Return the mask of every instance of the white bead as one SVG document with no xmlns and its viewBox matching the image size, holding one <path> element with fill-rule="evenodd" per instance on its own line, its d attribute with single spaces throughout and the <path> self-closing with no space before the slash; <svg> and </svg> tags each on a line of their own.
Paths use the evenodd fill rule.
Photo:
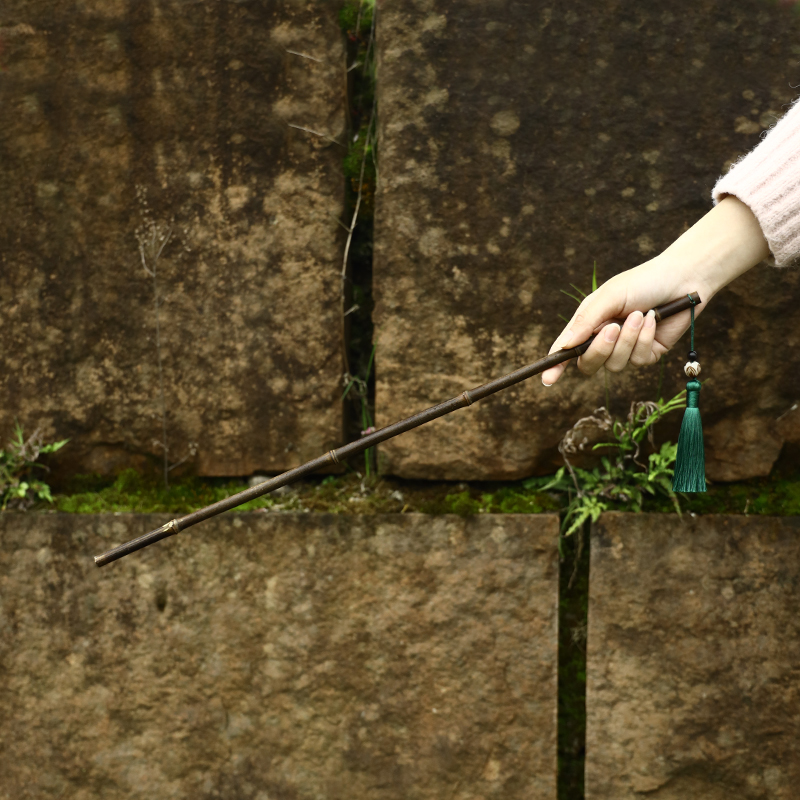
<svg viewBox="0 0 800 800">
<path fill-rule="evenodd" d="M 691 362 L 687 362 L 684 367 L 684 371 L 687 377 L 693 378 L 698 376 L 701 372 L 701 368 L 699 362 L 695 361 Z"/>
</svg>

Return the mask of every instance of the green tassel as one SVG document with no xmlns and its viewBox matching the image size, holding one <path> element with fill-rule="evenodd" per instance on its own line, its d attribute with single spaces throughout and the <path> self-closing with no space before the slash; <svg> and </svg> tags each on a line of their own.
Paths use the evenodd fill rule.
<svg viewBox="0 0 800 800">
<path fill-rule="evenodd" d="M 706 492 L 703 431 L 698 403 L 701 384 L 696 380 L 690 380 L 687 384 L 687 405 L 680 431 L 672 487 L 674 492 Z"/>
<path fill-rule="evenodd" d="M 700 382 L 693 378 L 687 384 L 687 404 L 679 435 L 675 467 L 673 475 L 672 489 L 676 492 L 689 493 L 706 492 L 703 431 L 699 407 Z M 695 325 L 694 302 L 691 295 L 688 295 L 691 303 L 691 349 L 689 353 L 689 361 L 685 368 L 688 376 L 695 376 L 700 369 L 697 363 L 697 354 L 694 349 L 694 329 Z M 690 369 L 693 362 L 697 372 Z"/>
</svg>

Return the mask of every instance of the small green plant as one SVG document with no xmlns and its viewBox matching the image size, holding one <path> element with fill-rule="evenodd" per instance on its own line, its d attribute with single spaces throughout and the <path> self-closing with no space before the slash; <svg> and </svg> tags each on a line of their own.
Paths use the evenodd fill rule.
<svg viewBox="0 0 800 800">
<path fill-rule="evenodd" d="M 371 27 L 375 6 L 375 0 L 346 0 L 339 12 L 339 20 L 342 30 L 351 38 L 357 36 L 359 32 L 367 30 Z"/>
<path fill-rule="evenodd" d="M 564 294 L 576 301 L 579 305 L 587 296 L 587 294 L 574 284 L 570 283 L 570 285 L 580 296 L 580 298 L 565 290 L 559 290 Z M 593 267 L 591 286 L 591 292 L 596 291 L 598 287 L 597 280 L 597 265 L 595 260 Z M 566 323 L 568 324 L 570 320 L 562 314 L 557 315 Z"/>
<path fill-rule="evenodd" d="M 579 287 L 572 283 L 569 285 L 578 293 L 579 297 L 563 289 L 559 291 L 571 298 L 580 306 L 581 302 L 588 296 L 587 293 L 582 291 Z M 610 398 L 609 375 L 605 369 L 603 374 L 604 380 L 604 385 L 606 408 L 610 407 Z M 591 292 L 596 291 L 598 287 L 597 276 L 597 264 L 595 260 L 593 264 L 593 269 L 591 281 Z M 562 314 L 557 315 L 567 324 L 571 321 Z M 658 396 L 661 395 L 659 390 Z"/>
<path fill-rule="evenodd" d="M 9 509 L 26 510 L 40 501 L 54 503 L 49 485 L 35 476 L 35 470 L 47 470 L 46 466 L 37 462 L 40 455 L 53 453 L 61 449 L 68 441 L 67 439 L 58 442 L 47 444 L 43 443 L 39 428 L 26 440 L 21 426 L 16 422 L 13 435 L 5 450 L 0 450 L 0 512 Z"/>
<path fill-rule="evenodd" d="M 539 478 L 525 483 L 526 488 L 536 487 L 540 491 L 564 492 L 569 499 L 562 525 L 562 535 L 568 536 L 579 530 L 588 519 L 595 522 L 605 510 L 641 511 L 646 496 L 670 499 L 677 513 L 681 513 L 679 501 L 671 487 L 677 444 L 665 443 L 657 450 L 654 439 L 654 425 L 667 414 L 685 406 L 685 389 L 668 401 L 633 402 L 626 420 L 613 419 L 605 407 L 598 409 L 590 416 L 580 419 L 567 433 L 558 446 L 566 465 L 561 467 L 551 481 L 542 486 Z M 573 466 L 568 457 L 584 450 L 589 441 L 587 431 L 593 430 L 611 434 L 613 441 L 594 444 L 591 449 L 612 448 L 615 452 L 608 456 L 603 456 L 599 465 L 590 470 Z M 654 450 L 643 462 L 642 447 L 646 439 Z"/>
<path fill-rule="evenodd" d="M 374 423 L 370 409 L 369 388 L 369 382 L 375 354 L 375 346 L 373 345 L 363 376 L 356 376 L 350 375 L 342 397 L 343 401 L 352 390 L 360 405 L 361 423 L 362 427 L 361 431 L 362 435 L 366 435 L 374 431 Z M 365 476 L 369 477 L 374 470 L 374 448 L 370 448 L 365 451 Z"/>
</svg>

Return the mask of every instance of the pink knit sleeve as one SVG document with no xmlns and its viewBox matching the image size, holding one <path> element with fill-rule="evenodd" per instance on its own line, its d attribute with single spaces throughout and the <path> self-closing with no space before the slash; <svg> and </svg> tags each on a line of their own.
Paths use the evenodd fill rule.
<svg viewBox="0 0 800 800">
<path fill-rule="evenodd" d="M 777 267 L 787 267 L 800 259 L 800 102 L 796 102 L 751 152 L 733 166 L 727 174 L 719 179 L 712 192 L 715 205 L 727 195 L 734 195 L 749 207 L 759 222 Z"/>
</svg>

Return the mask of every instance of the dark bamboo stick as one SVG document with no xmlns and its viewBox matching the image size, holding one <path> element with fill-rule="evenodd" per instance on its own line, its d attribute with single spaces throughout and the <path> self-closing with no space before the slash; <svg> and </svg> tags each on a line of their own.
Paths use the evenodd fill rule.
<svg viewBox="0 0 800 800">
<path fill-rule="evenodd" d="M 460 395 L 372 433 L 253 487 L 185 516 L 171 521 L 153 531 L 94 557 L 95 564 L 100 567 L 156 542 L 171 536 L 211 517 L 232 509 L 332 464 L 337 464 L 379 443 L 455 411 L 502 390 L 519 383 L 556 365 L 582 355 L 594 339 L 594 335 L 585 342 L 571 349 L 557 351 L 527 366 L 475 388 L 464 391 Z M 655 309 L 656 322 L 701 303 L 699 295 L 695 292 Z"/>
</svg>

